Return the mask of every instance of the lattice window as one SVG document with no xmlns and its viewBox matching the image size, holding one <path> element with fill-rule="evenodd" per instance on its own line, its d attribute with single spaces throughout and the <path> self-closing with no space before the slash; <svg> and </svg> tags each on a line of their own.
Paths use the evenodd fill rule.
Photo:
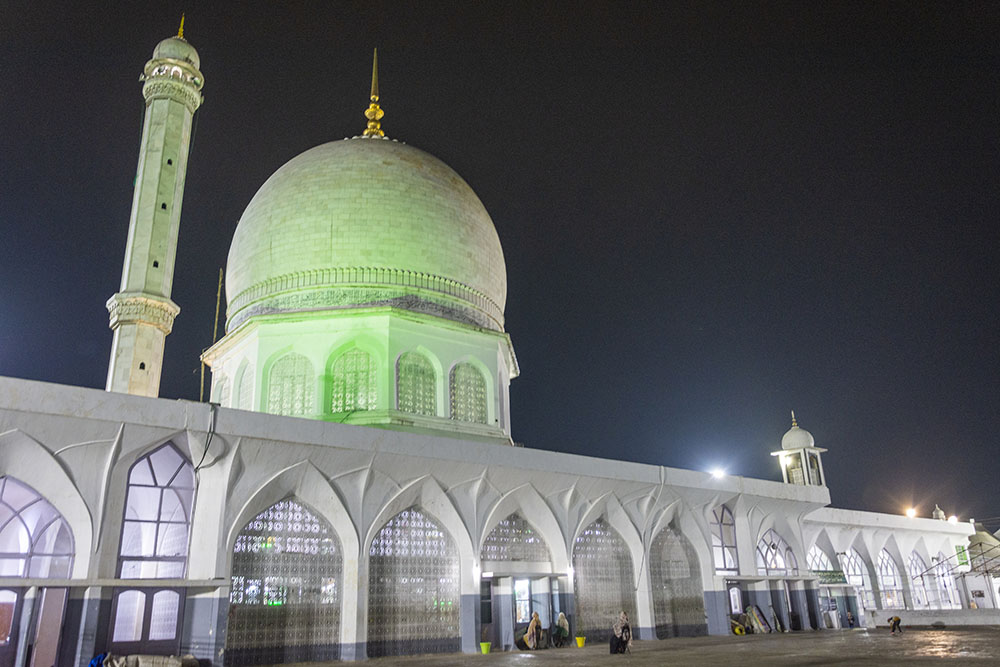
<svg viewBox="0 0 1000 667">
<path fill-rule="evenodd" d="M 254 380 L 255 378 L 253 366 L 245 365 L 242 369 L 239 379 L 238 390 L 238 409 L 250 411 L 254 409 Z"/>
<path fill-rule="evenodd" d="M 488 561 L 513 561 L 548 562 L 552 559 L 547 545 L 538 532 L 518 513 L 513 513 L 498 523 L 489 534 L 485 541 L 481 550 L 481 560 Z"/>
<path fill-rule="evenodd" d="M 838 555 L 848 583 L 855 587 L 859 603 L 864 608 L 875 609 L 875 603 L 869 571 L 867 565 L 861 556 L 855 549 L 851 549 L 848 553 Z"/>
<path fill-rule="evenodd" d="M 738 561 L 736 544 L 735 521 L 731 510 L 723 505 L 713 510 L 713 519 L 711 524 L 713 556 L 717 573 L 724 574 L 738 574 Z"/>
<path fill-rule="evenodd" d="M 330 524 L 294 499 L 285 499 L 261 512 L 243 528 L 234 544 L 229 618 L 226 642 L 226 665 L 246 665 L 335 660 L 339 658 L 341 595 L 343 576 L 343 551 L 338 536 Z"/>
<path fill-rule="evenodd" d="M 902 583 L 897 565 L 886 549 L 882 549 L 879 555 L 878 564 L 878 577 L 882 607 L 886 609 L 901 608 L 905 607 L 902 588 Z"/>
<path fill-rule="evenodd" d="M 954 578 L 950 572 L 948 566 L 949 560 L 943 553 L 939 552 L 937 559 L 937 575 L 938 585 L 942 608 L 962 608 L 955 585 Z"/>
<path fill-rule="evenodd" d="M 810 570 L 815 572 L 820 571 L 830 571 L 834 569 L 828 556 L 818 545 L 814 545 L 807 554 L 807 565 Z"/>
<path fill-rule="evenodd" d="M 48 501 L 31 488 L 13 477 L 1 476 L 0 481 L 0 577 L 66 578 L 70 576 L 74 550 L 73 536 L 65 519 Z"/>
<path fill-rule="evenodd" d="M 628 548 L 621 536 L 601 517 L 584 529 L 576 539 L 573 552 L 573 562 L 577 610 L 577 632 L 597 641 L 606 641 L 611 634 L 611 626 L 622 610 L 634 618 L 636 609 L 635 586 L 633 579 L 633 565 Z"/>
<path fill-rule="evenodd" d="M 229 407 L 231 392 L 231 383 L 226 375 L 219 373 L 214 384 L 212 394 L 212 402 L 216 403 L 224 407 Z"/>
<path fill-rule="evenodd" d="M 332 367 L 331 412 L 338 413 L 372 410 L 376 408 L 377 398 L 377 372 L 375 360 L 370 354 L 358 348 L 354 348 L 338 357 Z"/>
<path fill-rule="evenodd" d="M 487 393 L 486 381 L 479 369 L 470 363 L 464 362 L 455 365 L 452 369 L 450 375 L 450 413 L 452 419 L 460 421 L 480 423 L 484 424 L 488 423 Z"/>
<path fill-rule="evenodd" d="M 707 633 L 701 575 L 696 554 L 690 542 L 676 528 L 668 527 L 659 532 L 651 544 L 649 556 L 650 572 L 657 639 Z"/>
<path fill-rule="evenodd" d="M 459 564 L 457 550 L 451 537 L 431 519 L 414 506 L 398 514 L 385 524 L 371 543 L 369 554 L 369 588 L 368 653 L 370 657 L 424 653 L 453 652 L 460 650 L 459 614 L 460 610 Z"/>
<path fill-rule="evenodd" d="M 400 356 L 397 362 L 397 406 L 400 411 L 413 414 L 430 415 L 437 415 L 437 405 L 436 376 L 431 362 L 422 354 L 415 352 L 407 352 Z"/>
<path fill-rule="evenodd" d="M 930 602 L 923 575 L 927 568 L 925 563 L 916 551 L 912 551 L 908 564 L 912 587 L 914 608 L 918 609 L 930 607 Z"/>
<path fill-rule="evenodd" d="M 301 354 L 289 353 L 275 362 L 270 371 L 268 386 L 268 413 L 290 416 L 301 416 L 313 413 L 314 385 L 314 371 L 311 362 Z"/>
<path fill-rule="evenodd" d="M 759 575 L 777 575 L 796 574 L 798 570 L 797 560 L 789 546 L 781 536 L 776 533 L 773 529 L 769 529 L 759 540 L 756 550 L 756 562 Z"/>
</svg>

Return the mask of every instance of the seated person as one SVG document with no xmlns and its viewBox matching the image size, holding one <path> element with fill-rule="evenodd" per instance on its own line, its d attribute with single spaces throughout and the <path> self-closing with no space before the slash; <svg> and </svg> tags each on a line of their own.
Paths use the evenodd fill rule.
<svg viewBox="0 0 1000 667">
<path fill-rule="evenodd" d="M 568 620 L 564 613 L 560 612 L 555 625 L 551 628 L 550 633 L 556 647 L 562 647 L 569 637 L 570 630 Z"/>
<path fill-rule="evenodd" d="M 610 652 L 613 654 L 630 652 L 632 637 L 629 621 L 626 613 L 622 611 L 619 616 L 618 620 L 613 627 L 613 632 L 610 641 Z"/>
</svg>

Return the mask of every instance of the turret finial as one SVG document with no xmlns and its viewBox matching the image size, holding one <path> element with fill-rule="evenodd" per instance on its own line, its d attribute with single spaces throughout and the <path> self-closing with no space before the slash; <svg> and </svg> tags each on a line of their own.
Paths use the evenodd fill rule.
<svg viewBox="0 0 1000 667">
<path fill-rule="evenodd" d="M 373 55 L 372 82 L 371 86 L 370 105 L 364 114 L 368 121 L 367 126 L 363 133 L 364 137 L 384 137 L 384 131 L 382 130 L 380 121 L 384 115 L 384 111 L 379 107 L 377 53 L 377 47 Z"/>
<path fill-rule="evenodd" d="M 181 18 L 177 35 L 178 38 L 183 39 L 184 37 L 184 29 L 185 15 L 183 12 Z"/>
<path fill-rule="evenodd" d="M 794 411 L 793 409 L 791 412 L 792 423 L 792 427 L 798 427 Z"/>
</svg>

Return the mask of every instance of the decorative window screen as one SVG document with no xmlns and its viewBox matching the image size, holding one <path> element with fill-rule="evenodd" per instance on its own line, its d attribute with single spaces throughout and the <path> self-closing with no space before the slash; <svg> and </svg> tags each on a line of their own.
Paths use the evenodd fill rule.
<svg viewBox="0 0 1000 667">
<path fill-rule="evenodd" d="M 450 415 L 454 420 L 487 424 L 488 418 L 486 381 L 479 369 L 470 363 L 465 362 L 454 365 L 450 374 Z"/>
<path fill-rule="evenodd" d="M 246 364 L 242 369 L 239 379 L 238 392 L 238 409 L 250 411 L 254 409 L 254 367 Z"/>
<path fill-rule="evenodd" d="M 56 509 L 36 491 L 12 477 L 4 476 L 0 478 L 0 577 L 66 578 L 70 576 L 74 550 L 73 536 L 66 521 Z"/>
<path fill-rule="evenodd" d="M 657 639 L 707 633 L 703 592 L 697 556 L 690 542 L 676 528 L 668 527 L 658 533 L 650 546 L 649 561 Z"/>
<path fill-rule="evenodd" d="M 798 570 L 797 561 L 791 549 L 784 539 L 770 528 L 759 540 L 756 550 L 756 562 L 759 575 L 775 575 L 796 574 Z"/>
<path fill-rule="evenodd" d="M 885 548 L 879 553 L 878 566 L 878 574 L 880 593 L 883 609 L 905 608 L 902 590 L 902 584 L 898 568 L 894 560 Z"/>
<path fill-rule="evenodd" d="M 212 394 L 212 402 L 217 403 L 224 407 L 229 407 L 231 392 L 231 385 L 229 379 L 226 375 L 220 373 L 217 378 L 214 384 Z"/>
<path fill-rule="evenodd" d="M 848 553 L 839 555 L 842 568 L 849 584 L 855 587 L 859 602 L 866 609 L 876 609 L 868 567 L 860 555 L 855 549 L 851 549 Z"/>
<path fill-rule="evenodd" d="M 333 413 L 374 410 L 377 402 L 377 371 L 375 361 L 371 355 L 360 349 L 354 348 L 338 357 L 332 368 L 331 409 Z"/>
<path fill-rule="evenodd" d="M 291 353 L 284 356 L 274 363 L 270 371 L 268 385 L 268 413 L 290 416 L 301 416 L 313 413 L 314 387 L 314 370 L 310 361 L 302 355 Z"/>
<path fill-rule="evenodd" d="M 727 506 L 723 505 L 713 510 L 713 518 L 711 526 L 712 536 L 713 557 L 717 573 L 723 573 L 734 574 L 738 573 L 738 562 L 736 545 L 735 522 L 732 512 Z"/>
<path fill-rule="evenodd" d="M 229 618 L 226 642 L 226 665 L 248 665 L 335 660 L 339 658 L 341 595 L 343 576 L 343 552 L 338 536 L 328 523 L 294 499 L 285 499 L 261 512 L 243 528 L 234 544 Z"/>
<path fill-rule="evenodd" d="M 397 406 L 400 411 L 414 414 L 435 415 L 437 411 L 436 375 L 430 361 L 420 353 L 414 352 L 407 352 L 400 356 L 397 362 Z"/>
<path fill-rule="evenodd" d="M 937 578 L 941 604 L 942 608 L 961 608 L 961 604 L 956 590 L 954 578 L 950 572 L 947 565 L 949 561 L 947 557 L 940 551 L 937 558 Z"/>
<path fill-rule="evenodd" d="M 923 575 L 927 568 L 925 563 L 916 551 L 912 551 L 909 561 L 909 571 L 911 579 L 913 596 L 913 601 L 914 607 L 918 609 L 927 608 L 930 606 L 930 602 Z"/>
<path fill-rule="evenodd" d="M 456 652 L 460 650 L 460 595 L 458 554 L 452 538 L 431 519 L 414 506 L 398 514 L 385 524 L 373 540 L 369 549 L 368 657 L 425 653 Z"/>
<path fill-rule="evenodd" d="M 513 561 L 548 562 L 552 559 L 547 545 L 534 528 L 518 513 L 514 513 L 499 522 L 489 534 L 485 541 L 481 550 L 481 561 Z"/>
<path fill-rule="evenodd" d="M 625 611 L 635 622 L 636 602 L 633 569 L 630 553 L 624 541 L 603 517 L 586 527 L 576 539 L 573 552 L 573 562 L 577 612 L 577 632 L 597 641 L 604 641 L 609 638 L 612 626 L 621 611 Z"/>
<path fill-rule="evenodd" d="M 172 444 L 168 443 L 135 462 L 129 474 L 119 558 L 119 574 L 122 579 L 143 578 L 181 578 L 185 575 L 188 547 L 189 526 L 195 489 L 194 470 L 187 460 Z"/>
<path fill-rule="evenodd" d="M 807 566 L 812 571 L 830 571 L 834 569 L 830 560 L 826 554 L 818 545 L 814 545 L 807 554 Z"/>
</svg>

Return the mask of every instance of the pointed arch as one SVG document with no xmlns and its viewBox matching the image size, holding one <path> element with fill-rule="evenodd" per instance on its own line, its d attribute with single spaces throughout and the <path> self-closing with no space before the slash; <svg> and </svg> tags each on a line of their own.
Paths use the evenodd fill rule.
<svg viewBox="0 0 1000 667">
<path fill-rule="evenodd" d="M 332 414 L 340 414 L 352 412 L 374 410 L 378 404 L 378 383 L 379 371 L 377 361 L 377 356 L 364 347 L 353 341 L 340 347 L 331 355 L 328 369 L 330 393 L 327 407 Z"/>
<path fill-rule="evenodd" d="M 730 507 L 724 503 L 711 510 L 711 517 L 710 522 L 713 560 L 717 574 L 738 574 L 739 568 L 735 517 Z"/>
<path fill-rule="evenodd" d="M 213 370 L 213 384 L 211 394 L 211 402 L 216 403 L 223 407 L 230 407 L 230 403 L 232 391 L 232 386 L 229 377 L 221 370 L 217 373 Z"/>
<path fill-rule="evenodd" d="M 421 347 L 401 353 L 396 361 L 396 408 L 402 412 L 420 415 L 435 416 L 439 415 L 439 390 L 440 364 L 435 357 Z"/>
<path fill-rule="evenodd" d="M 704 599 L 698 556 L 693 546 L 674 522 L 660 529 L 650 544 L 649 562 L 656 635 L 658 639 L 681 636 L 691 636 L 707 634 Z"/>
<path fill-rule="evenodd" d="M 270 363 L 267 374 L 267 389 L 266 397 L 267 413 L 288 416 L 307 416 L 315 413 L 316 384 L 314 367 L 311 361 L 303 355 L 293 352 L 287 352 Z"/>
<path fill-rule="evenodd" d="M 452 420 L 485 424 L 490 424 L 490 411 L 488 374 L 483 373 L 479 365 L 466 361 L 461 361 L 453 365 L 449 373 L 449 416 Z"/>
<path fill-rule="evenodd" d="M 254 399 L 255 381 L 255 367 L 245 358 L 240 364 L 236 374 L 236 395 L 234 405 L 237 409 L 248 411 L 255 411 L 256 407 Z"/>
<path fill-rule="evenodd" d="M 580 530 L 576 537 L 573 550 L 573 567 L 577 614 L 576 631 L 601 642 L 607 640 L 611 633 L 609 619 L 615 619 L 622 610 L 633 617 L 637 616 L 637 598 L 633 562 L 629 547 L 604 514 Z"/>
<path fill-rule="evenodd" d="M 849 584 L 855 588 L 859 605 L 862 609 L 876 609 L 875 601 L 869 566 L 857 548 L 853 547 L 846 552 L 838 555 L 841 567 Z"/>
<path fill-rule="evenodd" d="M 768 528 L 758 541 L 755 552 L 755 558 L 758 574 L 770 576 L 782 576 L 798 574 L 798 560 L 793 551 L 784 538 L 772 528 Z"/>
<path fill-rule="evenodd" d="M 903 593 L 903 582 L 898 564 L 885 547 L 879 552 L 878 561 L 878 581 L 882 609 L 898 609 L 905 608 Z"/>
<path fill-rule="evenodd" d="M 481 554 L 485 541 L 502 519 L 516 512 L 526 519 L 539 533 L 547 546 L 551 559 L 551 564 L 554 572 L 567 572 L 569 567 L 569 557 L 565 544 L 565 538 L 551 509 L 534 487 L 526 484 L 505 494 L 490 510 L 484 522 L 484 529 L 477 546 L 477 552 Z"/>
</svg>

